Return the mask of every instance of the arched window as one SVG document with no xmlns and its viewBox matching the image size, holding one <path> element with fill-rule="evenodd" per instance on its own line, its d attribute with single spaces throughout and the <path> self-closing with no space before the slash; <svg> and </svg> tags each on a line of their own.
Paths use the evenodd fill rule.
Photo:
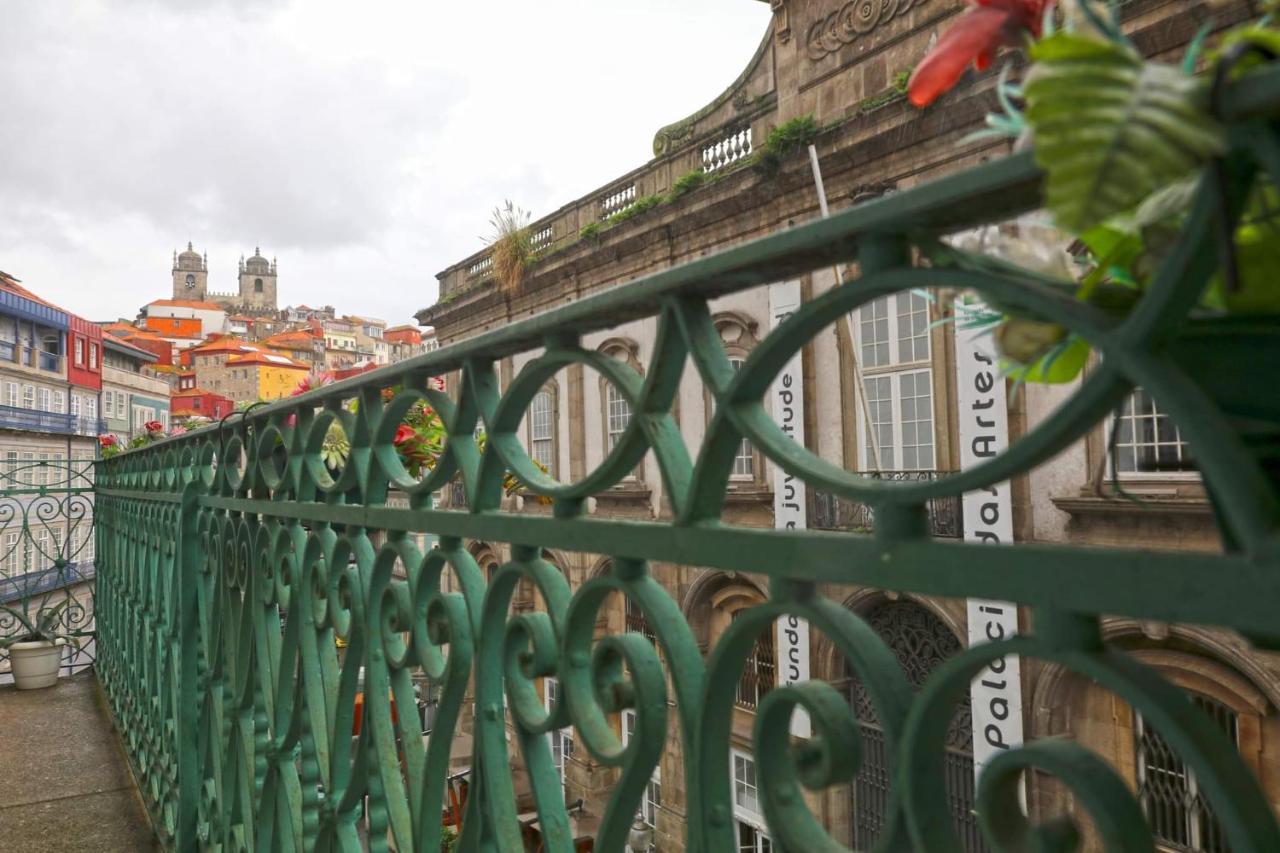
<svg viewBox="0 0 1280 853">
<path fill-rule="evenodd" d="M 769 630 L 758 637 L 745 663 L 737 688 L 736 703 L 739 707 L 754 711 L 758 705 L 761 698 L 776 685 L 776 655 L 774 634 Z M 735 620 L 747 610 L 740 609 L 733 612 L 732 617 Z"/>
<path fill-rule="evenodd" d="M 1202 796 L 1197 778 L 1163 737 L 1135 711 L 1134 718 L 1138 798 L 1157 842 L 1181 851 L 1200 853 L 1230 853 L 1223 829 L 1208 802 Z M 1191 700 L 1217 724 L 1233 743 L 1238 742 L 1238 715 L 1232 708 L 1207 696 L 1192 693 Z"/>
<path fill-rule="evenodd" d="M 256 293 L 263 293 L 264 289 L 263 280 L 260 278 L 256 278 L 254 282 L 254 289 Z"/>
<path fill-rule="evenodd" d="M 913 600 L 883 601 L 864 617 L 893 651 L 913 688 L 918 690 L 937 667 L 962 649 L 959 639 L 934 613 Z M 883 731 L 865 685 L 849 670 L 849 700 L 860 722 L 863 750 L 862 762 L 852 787 L 852 836 L 855 849 L 869 849 L 874 846 L 884 828 L 892 782 L 890 757 L 887 753 Z M 952 719 L 947 739 L 945 782 L 956 830 L 967 853 L 987 850 L 974 813 L 974 769 L 972 751 L 972 725 L 968 695 Z"/>
</svg>

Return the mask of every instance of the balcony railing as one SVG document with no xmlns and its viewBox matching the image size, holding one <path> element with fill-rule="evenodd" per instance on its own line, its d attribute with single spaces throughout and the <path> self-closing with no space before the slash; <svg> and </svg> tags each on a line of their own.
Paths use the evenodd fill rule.
<svg viewBox="0 0 1280 853">
<path fill-rule="evenodd" d="M 873 505 L 865 502 L 848 500 L 830 492 L 816 491 L 811 494 L 808 517 L 810 528 L 826 530 L 845 530 L 869 533 L 874 531 L 875 513 Z M 963 523 L 960 495 L 940 495 L 928 500 L 925 507 L 930 536 L 957 539 L 963 536 Z M 881 471 L 864 473 L 868 478 L 904 482 L 919 482 L 934 481 L 950 474 L 931 471 Z"/>
<path fill-rule="evenodd" d="M 782 618 L 802 620 L 853 668 L 873 707 L 887 760 L 881 850 L 959 851 L 946 784 L 950 723 L 975 674 L 1011 655 L 1051 661 L 1116 694 L 1165 738 L 1212 808 L 1232 851 L 1280 851 L 1280 828 L 1258 781 L 1221 728 L 1157 670 L 1103 641 L 1101 615 L 1222 627 L 1266 650 L 1277 650 L 1280 603 L 1280 406 L 1260 389 L 1280 366 L 1280 318 L 1265 316 L 1231 329 L 1190 309 L 1213 276 L 1218 216 L 1230 210 L 1217 177 L 1252 178 L 1252 160 L 1242 152 L 1207 178 L 1170 263 L 1124 320 L 1043 285 L 1043 275 L 993 263 L 981 272 L 910 266 L 916 240 L 1015 218 L 1042 205 L 1042 175 L 1027 151 L 568 304 L 399 364 L 261 407 L 219 425 L 149 445 L 100 463 L 98 489 L 99 674 L 156 824 L 171 849 L 357 849 L 439 850 L 455 735 L 470 730 L 470 784 L 460 849 L 521 851 L 523 821 L 511 766 L 515 749 L 527 768 L 545 849 L 572 850 L 574 834 L 547 734 L 571 728 L 576 758 L 621 772 L 594 836 L 596 850 L 621 851 L 660 756 L 678 747 L 686 760 L 663 766 L 662 789 L 677 790 L 686 850 L 707 853 L 737 849 L 731 750 L 737 690 L 755 644 Z M 868 478 L 819 460 L 772 423 L 764 400 L 777 373 L 825 329 L 871 299 L 921 288 L 971 289 L 1036 317 L 1057 317 L 1100 349 L 1101 358 L 1070 400 L 994 459 L 954 477 L 909 483 Z M 1158 395 L 1192 447 L 1222 525 L 1225 553 L 1155 552 L 1033 544 L 977 545 L 929 537 L 929 502 L 1002 484 L 1076 445 L 1138 384 Z M 755 710 L 753 797 L 779 850 L 837 849 L 808 807 L 811 791 L 846 790 L 859 767 L 859 722 L 834 686 L 817 680 L 766 691 Z M 1055 816 L 1050 830 L 1027 828 L 1019 795 L 1021 771 L 1052 771 L 1112 849 L 1151 849 L 1151 830 L 1133 788 L 1082 743 L 1050 738 L 1003 750 L 985 769 L 973 804 L 995 848 L 1067 849 L 1080 831 Z M 826 592 L 832 585 L 1015 602 L 1031 610 L 1033 633 L 963 649 L 913 687 L 895 653 L 862 618 Z M 551 482 L 521 448 L 521 421 L 544 381 L 572 364 L 600 371 L 636 413 L 602 465 L 574 484 Z M 741 440 L 812 489 L 873 508 L 875 535 L 733 527 L 720 517 Z M 803 305 L 733 369 L 709 307 L 717 298 L 857 260 L 860 277 Z M 677 596 L 675 565 L 769 577 L 769 598 L 738 613 L 704 653 Z M 1270 120 L 1280 112 L 1280 72 L 1268 69 L 1225 90 L 1222 114 L 1273 153 L 1280 144 Z M 649 520 L 593 515 L 590 498 L 627 479 L 647 454 L 660 474 L 668 514 Z M 422 480 L 409 476 L 393 445 L 402 418 L 424 398 L 445 419 L 445 454 Z M 655 353 L 643 372 L 578 345 L 584 337 L 646 317 L 656 321 Z M 701 447 L 687 448 L 673 413 L 681 378 L 696 370 L 715 406 Z M 598 638 L 601 608 L 621 596 L 641 609 L 662 653 L 637 634 Z M 609 558 L 608 566 L 573 588 L 543 549 Z M 555 505 L 546 515 L 504 510 L 504 471 Z M 440 697 L 428 742 L 410 713 L 415 677 L 427 677 Z M 486 578 L 467 546 L 472 539 L 510 547 L 511 559 Z M 467 511 L 433 509 L 429 496 L 460 475 Z M 509 603 L 522 580 L 537 587 L 542 609 L 512 615 Z M 345 466 L 320 455 L 335 423 L 352 443 Z M 503 392 L 497 365 L 524 352 L 532 355 Z M 795 743 L 787 719 L 806 709 L 816 737 Z M 432 390 L 432 378 L 461 372 L 461 400 Z M 613 724 L 621 711 L 634 713 L 634 734 L 624 750 Z M 408 507 L 386 505 L 389 483 L 409 495 Z M 353 715 L 362 671 L 362 729 L 353 739 Z M 439 537 L 425 555 L 413 545 L 418 532 Z M 552 676 L 562 699 L 545 711 Z"/>
<path fill-rule="evenodd" d="M 95 436 L 106 432 L 106 422 L 101 419 L 20 407 L 0 406 L 0 429 L 9 429 L 68 435 Z"/>
<path fill-rule="evenodd" d="M 95 657 L 94 626 L 95 541 L 92 461 L 50 462 L 0 462 L 0 641 L 27 635 L 46 615 L 46 628 L 64 642 L 61 660 L 61 673 L 69 674 L 91 666 Z M 0 642 L 0 685 L 11 682 L 8 644 Z"/>
</svg>

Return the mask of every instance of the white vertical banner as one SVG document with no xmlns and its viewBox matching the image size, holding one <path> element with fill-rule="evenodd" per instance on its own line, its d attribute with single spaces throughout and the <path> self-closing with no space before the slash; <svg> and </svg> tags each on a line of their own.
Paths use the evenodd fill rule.
<svg viewBox="0 0 1280 853">
<path fill-rule="evenodd" d="M 984 311 L 981 303 L 956 303 L 956 356 L 961 470 L 968 470 L 996 456 L 1008 447 L 1007 394 L 990 329 L 966 328 L 969 319 Z M 1019 658 L 1005 655 L 990 662 L 971 683 L 971 695 L 975 775 L 980 776 L 986 763 L 1002 751 L 1022 744 L 1024 733 Z M 1010 483 L 1006 482 L 962 495 L 964 538 L 968 542 L 998 545 L 1013 543 Z M 969 598 L 967 605 L 969 646 L 1013 637 L 1018 632 L 1017 607 L 1013 603 Z"/>
<path fill-rule="evenodd" d="M 808 681 L 810 677 L 810 634 L 808 621 L 794 616 L 786 616 L 776 622 L 776 681 L 779 686 Z M 805 445 L 804 422 L 804 391 L 801 354 L 799 350 L 774 380 L 771 390 L 773 416 L 785 434 L 801 446 Z M 802 530 L 807 528 L 807 489 L 805 483 L 773 464 L 774 517 L 776 530 Z M 770 285 L 769 291 L 770 328 L 775 329 L 801 306 L 801 283 L 797 280 Z M 811 722 L 806 711 L 798 708 L 791 717 L 791 734 L 805 739 L 811 735 Z"/>
</svg>

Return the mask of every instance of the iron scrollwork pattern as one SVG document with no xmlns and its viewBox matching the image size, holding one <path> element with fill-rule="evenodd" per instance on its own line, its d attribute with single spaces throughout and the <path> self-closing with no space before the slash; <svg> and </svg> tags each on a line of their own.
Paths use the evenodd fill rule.
<svg viewBox="0 0 1280 853">
<path fill-rule="evenodd" d="M 63 645 L 59 672 L 70 675 L 92 665 L 95 658 L 95 593 L 93 465 L 92 460 L 36 459 L 33 452 L 28 459 L 11 457 L 0 463 L 0 640 L 18 640 L 40 627 Z M 8 647 L 0 644 L 0 684 L 11 680 Z"/>
<path fill-rule="evenodd" d="M 619 851 L 667 737 L 683 748 L 687 849 L 701 853 L 734 849 L 729 730 L 737 688 L 754 643 L 784 615 L 800 616 L 829 641 L 863 688 L 894 770 L 877 849 L 958 850 L 944 779 L 953 718 L 975 673 L 1007 653 L 1054 662 L 1107 688 L 1133 706 L 1194 772 L 1234 852 L 1280 850 L 1280 830 L 1260 788 L 1219 726 L 1152 670 L 1100 641 L 1099 614 L 1225 626 L 1273 649 L 1280 582 L 1279 403 L 1245 378 L 1280 373 L 1280 323 L 1193 316 L 1192 308 L 1215 270 L 1217 218 L 1265 168 L 1280 174 L 1280 141 L 1266 121 L 1280 109 L 1280 77 L 1268 70 L 1233 86 L 1225 110 L 1241 132 L 1225 168 L 1206 175 L 1176 251 L 1136 308 L 1119 321 L 1054 289 L 1033 273 L 913 268 L 911 246 L 920 239 L 1014 217 L 1041 205 L 1041 177 L 1030 154 L 1019 154 L 631 283 L 382 370 L 285 400 L 100 463 L 97 482 L 100 674 L 156 822 L 174 849 L 439 850 L 453 733 L 474 723 L 473 775 L 459 849 L 515 851 L 523 847 L 509 760 L 518 749 L 528 770 L 546 850 L 568 851 L 574 842 L 545 734 L 569 726 L 594 763 L 622 769 L 596 837 L 597 849 Z M 873 298 L 915 289 L 973 290 L 1010 309 L 1053 318 L 1091 342 L 1102 357 L 1067 404 L 984 465 L 943 479 L 898 482 L 861 477 L 798 447 L 767 414 L 763 401 L 781 368 L 822 329 Z M 927 503 L 999 483 L 1046 461 L 1094 428 L 1138 385 L 1159 398 L 1195 449 L 1228 545 L 1224 554 L 1150 554 L 1051 546 L 981 547 L 928 537 Z M 753 737 L 762 808 L 779 850 L 840 849 L 806 804 L 805 793 L 851 783 L 865 745 L 848 695 L 818 680 L 774 688 L 760 698 Z M 1091 817 L 1108 850 L 1152 850 L 1151 832 L 1135 796 L 1107 764 L 1078 744 L 1053 739 L 1006 751 L 989 765 L 978 786 L 976 810 L 991 850 L 1068 849 L 1078 833 L 1068 820 L 1032 827 L 1017 804 L 1020 775 L 1032 768 L 1057 776 Z M 942 663 L 916 688 L 894 651 L 868 622 L 818 591 L 828 581 L 938 596 L 1001 598 L 1032 608 L 1036 634 L 972 648 Z M 576 364 L 602 374 L 636 415 L 599 465 L 575 482 L 555 481 L 528 457 L 518 427 L 534 396 L 558 371 Z M 730 528 L 720 518 L 735 455 L 743 440 L 811 488 L 874 509 L 876 535 Z M 723 295 L 860 258 L 861 276 L 804 304 L 733 369 L 707 304 Z M 736 617 L 704 657 L 678 605 L 650 569 L 664 562 L 768 575 L 769 599 Z M 587 499 L 626 479 L 648 453 L 656 463 L 673 519 L 644 522 L 592 517 Z M 448 437 L 440 460 L 423 477 L 411 477 L 394 449 L 397 426 L 420 400 L 442 415 Z M 581 335 L 656 316 L 655 354 L 645 373 L 580 345 Z M 672 416 L 678 384 L 692 366 L 716 404 L 703 443 L 691 454 Z M 608 556 L 613 567 L 574 590 L 542 554 L 545 547 Z M 629 598 L 654 635 L 595 636 L 600 610 L 615 596 Z M 509 543 L 512 558 L 487 577 L 466 549 L 467 539 Z M 432 735 L 425 743 L 411 712 L 420 676 L 439 698 Z M 553 503 L 550 514 L 504 511 L 504 478 Z M 330 468 L 320 450 L 334 428 L 351 442 L 346 464 Z M 502 392 L 496 363 L 522 351 L 536 354 Z M 434 509 L 431 495 L 457 481 L 466 511 Z M 786 721 L 800 708 L 810 715 L 814 737 L 793 743 Z M 520 585 L 536 590 L 546 609 L 510 608 Z M 636 735 L 623 745 L 610 718 L 633 710 Z M 539 699 L 539 680 L 556 677 L 562 688 L 550 709 Z M 460 376 L 456 398 L 435 390 L 435 377 Z M 415 536 L 438 537 L 424 554 Z"/>
</svg>

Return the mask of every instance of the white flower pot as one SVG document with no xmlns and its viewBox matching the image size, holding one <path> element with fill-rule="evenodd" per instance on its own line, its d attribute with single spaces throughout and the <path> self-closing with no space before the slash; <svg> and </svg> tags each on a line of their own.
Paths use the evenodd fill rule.
<svg viewBox="0 0 1280 853">
<path fill-rule="evenodd" d="M 63 647 L 67 643 L 62 638 L 55 641 L 31 641 L 14 643 L 10 648 L 11 669 L 17 689 L 38 689 L 52 686 L 57 682 Z"/>
</svg>

